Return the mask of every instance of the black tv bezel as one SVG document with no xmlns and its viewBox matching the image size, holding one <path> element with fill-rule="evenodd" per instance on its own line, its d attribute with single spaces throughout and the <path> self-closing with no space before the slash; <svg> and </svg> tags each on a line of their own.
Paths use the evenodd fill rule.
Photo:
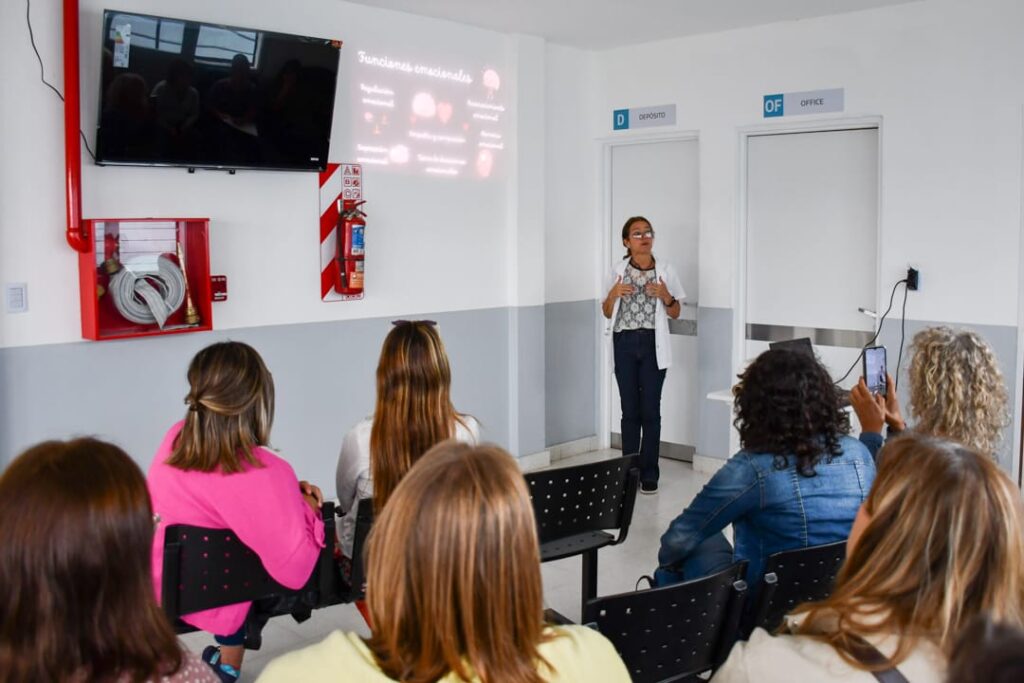
<svg viewBox="0 0 1024 683">
<path fill-rule="evenodd" d="M 99 135 L 103 113 L 104 95 L 102 91 L 102 79 L 100 79 L 97 107 L 96 130 L 93 140 L 96 151 L 94 162 L 97 166 L 107 166 L 151 168 L 182 168 L 191 173 L 196 170 L 212 170 L 233 172 L 240 170 L 299 172 L 325 172 L 330 162 L 325 158 L 318 167 L 260 165 L 159 162 L 113 161 L 100 159 Z M 100 42 L 101 54 L 108 40 L 107 17 L 113 14 L 129 14 L 133 16 L 190 23 L 198 23 L 219 28 L 279 35 L 310 41 L 318 41 L 332 46 L 337 45 L 338 66 L 335 70 L 335 76 L 331 97 L 334 102 L 330 126 L 327 132 L 327 152 L 326 156 L 330 156 L 330 146 L 333 134 L 334 116 L 337 106 L 338 80 L 340 73 L 342 40 L 301 35 L 251 27 L 245 27 L 163 15 L 154 15 L 123 9 L 104 8 L 101 17 L 101 38 Z"/>
</svg>

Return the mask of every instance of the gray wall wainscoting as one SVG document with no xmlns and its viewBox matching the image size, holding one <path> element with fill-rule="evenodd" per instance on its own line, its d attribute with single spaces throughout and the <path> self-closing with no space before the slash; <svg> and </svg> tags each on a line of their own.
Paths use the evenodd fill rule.
<svg viewBox="0 0 1024 683">
<path fill-rule="evenodd" d="M 261 327 L 110 342 L 85 342 L 0 349 L 0 468 L 27 446 L 45 439 L 63 439 L 78 435 L 95 435 L 119 444 L 146 470 L 166 430 L 185 414 L 186 370 L 193 355 L 208 344 L 228 339 L 249 343 L 260 352 L 275 378 L 276 413 L 271 442 L 294 467 L 299 477 L 319 484 L 332 498 L 335 468 L 342 438 L 355 423 L 373 412 L 375 397 L 375 371 L 382 341 L 391 328 L 390 317 Z M 474 415 L 482 424 L 483 439 L 509 447 L 509 308 L 496 308 L 423 315 L 438 322 L 451 362 L 453 378 L 452 395 L 456 409 Z M 521 321 L 520 334 L 527 335 L 521 346 L 543 359 L 543 338 L 532 318 L 544 319 L 539 306 Z M 520 364 L 521 397 L 543 395 L 543 363 L 539 369 L 528 364 Z M 538 451 L 544 447 L 543 399 L 540 414 L 519 422 L 521 431 L 528 425 L 537 433 L 521 440 Z"/>
<path fill-rule="evenodd" d="M 1000 466 L 1008 473 L 1013 473 L 1013 462 L 1019 456 L 1012 452 L 1015 429 L 1019 429 L 1019 415 L 1014 415 L 1014 389 L 1018 372 L 1017 363 L 1017 327 L 1007 326 L 963 324 L 951 322 L 923 321 L 906 319 L 906 334 L 902 362 L 897 380 L 899 386 L 898 395 L 904 416 L 912 428 L 913 420 L 909 410 L 909 389 L 907 380 L 910 363 L 910 343 L 917 332 L 928 327 L 943 325 L 956 329 L 965 329 L 977 333 L 991 346 L 997 358 L 1006 386 L 1011 423 L 1005 431 L 1001 447 L 997 455 Z M 876 343 L 886 347 L 889 371 L 895 376 L 901 333 L 899 319 L 889 318 L 885 323 Z M 862 370 L 858 367 L 855 371 L 859 375 Z"/>
<path fill-rule="evenodd" d="M 727 459 L 732 455 L 729 451 L 729 440 L 732 416 L 731 405 L 706 398 L 709 393 L 729 388 L 735 383 L 732 369 L 733 308 L 698 307 L 698 350 L 700 406 L 697 454 L 708 457 Z"/>
<path fill-rule="evenodd" d="M 545 450 L 546 395 L 545 318 L 545 306 L 534 306 L 511 308 L 509 314 L 517 319 L 509 327 L 516 331 L 515 348 L 510 351 L 512 361 L 516 368 L 517 386 L 516 397 L 518 409 L 517 416 L 518 427 L 513 426 L 518 435 L 518 454 L 529 455 Z"/>
<path fill-rule="evenodd" d="M 598 345 L 601 340 L 601 325 L 604 317 L 599 317 L 597 300 L 550 303 L 544 306 L 544 352 L 546 371 L 544 382 L 546 401 L 545 428 L 545 445 L 550 446 L 596 435 L 598 422 L 597 407 L 598 381 L 606 379 L 598 374 Z"/>
</svg>

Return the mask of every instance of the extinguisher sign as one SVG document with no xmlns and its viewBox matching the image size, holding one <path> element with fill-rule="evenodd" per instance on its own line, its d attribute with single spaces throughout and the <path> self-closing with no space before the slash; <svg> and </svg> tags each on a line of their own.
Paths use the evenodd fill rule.
<svg viewBox="0 0 1024 683">
<path fill-rule="evenodd" d="M 327 302 L 357 300 L 364 298 L 364 293 L 352 294 L 342 294 L 335 290 L 339 272 L 338 259 L 338 246 L 339 206 L 343 200 L 362 200 L 363 180 L 361 164 L 329 163 L 326 170 L 319 174 L 320 244 L 320 286 L 321 300 Z"/>
</svg>

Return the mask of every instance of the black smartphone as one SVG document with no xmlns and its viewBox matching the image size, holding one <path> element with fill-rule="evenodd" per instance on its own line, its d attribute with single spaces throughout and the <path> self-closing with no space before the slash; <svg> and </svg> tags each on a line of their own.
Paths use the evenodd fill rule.
<svg viewBox="0 0 1024 683">
<path fill-rule="evenodd" d="M 887 395 L 887 369 L 886 350 L 884 346 L 876 346 L 863 349 L 863 376 L 868 389 L 874 394 Z"/>
</svg>

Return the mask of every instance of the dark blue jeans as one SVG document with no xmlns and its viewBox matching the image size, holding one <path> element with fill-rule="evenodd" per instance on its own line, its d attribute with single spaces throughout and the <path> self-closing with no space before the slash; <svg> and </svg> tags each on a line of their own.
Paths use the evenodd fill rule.
<svg viewBox="0 0 1024 683">
<path fill-rule="evenodd" d="M 656 353 L 654 330 L 641 329 L 615 333 L 613 338 L 615 371 L 621 402 L 621 429 L 623 454 L 640 453 L 640 482 L 657 483 L 660 474 L 658 462 L 661 426 L 660 403 L 666 371 L 658 368 Z"/>
</svg>

